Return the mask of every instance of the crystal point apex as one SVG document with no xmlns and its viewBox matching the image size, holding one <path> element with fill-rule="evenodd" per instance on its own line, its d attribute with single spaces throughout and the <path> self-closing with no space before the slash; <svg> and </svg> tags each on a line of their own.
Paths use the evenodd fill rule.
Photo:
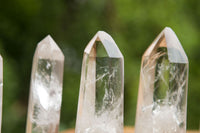
<svg viewBox="0 0 200 133">
<path fill-rule="evenodd" d="M 88 44 L 85 49 L 84 51 L 85 53 L 90 54 L 95 45 L 97 41 L 100 41 L 105 49 L 109 57 L 118 58 L 123 58 L 123 56 L 116 44 L 112 37 L 107 33 L 103 31 L 98 31 L 96 34 Z"/>
<path fill-rule="evenodd" d="M 188 59 L 186 54 L 178 38 L 173 30 L 169 27 L 165 27 L 162 31 L 156 38 L 145 52 L 143 56 L 149 56 L 154 53 L 152 52 L 154 51 L 160 47 L 166 47 L 167 51 L 166 51 L 168 54 L 168 58 L 170 62 L 177 63 L 188 63 Z"/>
<path fill-rule="evenodd" d="M 64 55 L 59 47 L 50 35 L 47 35 L 43 40 L 39 42 L 36 49 L 35 56 L 38 56 L 40 58 L 45 58 L 47 59 L 51 58 L 55 60 L 64 60 Z"/>
</svg>

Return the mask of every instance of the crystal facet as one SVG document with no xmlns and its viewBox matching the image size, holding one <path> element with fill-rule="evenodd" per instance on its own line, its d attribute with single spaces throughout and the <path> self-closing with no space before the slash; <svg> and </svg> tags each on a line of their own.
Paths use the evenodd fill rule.
<svg viewBox="0 0 200 133">
<path fill-rule="evenodd" d="M 89 43 L 85 49 L 83 59 L 81 81 L 80 90 L 76 124 L 76 128 L 75 132 L 78 133 L 123 133 L 123 99 L 124 69 L 124 61 L 123 56 L 120 51 L 116 44 L 110 35 L 100 30 L 93 38 Z"/>
<path fill-rule="evenodd" d="M 175 33 L 171 29 L 167 27 L 162 31 L 145 52 L 142 58 L 140 77 L 139 91 L 138 96 L 137 110 L 135 132 L 138 133 L 186 133 L 186 119 L 187 97 L 188 75 L 188 59 Z"/>
<path fill-rule="evenodd" d="M 48 35 L 47 37 L 40 42 L 39 43 L 36 49 L 33 61 L 31 80 L 30 93 L 29 100 L 29 104 L 27 120 L 27 126 L 26 133 L 58 133 L 60 114 L 62 95 L 62 89 L 64 60 L 64 56 L 62 52 L 52 38 Z"/>
<path fill-rule="evenodd" d="M 2 107 L 3 93 L 3 59 L 0 54 L 0 133 L 1 133 L 1 128 L 2 114 Z"/>
</svg>

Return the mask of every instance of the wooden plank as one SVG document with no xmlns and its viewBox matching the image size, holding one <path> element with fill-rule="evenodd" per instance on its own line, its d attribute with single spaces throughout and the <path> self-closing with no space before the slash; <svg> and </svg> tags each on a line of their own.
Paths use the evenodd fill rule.
<svg viewBox="0 0 200 133">
<path fill-rule="evenodd" d="M 124 133 L 134 133 L 134 128 L 132 127 L 124 127 Z M 74 129 L 70 129 L 68 130 L 63 131 L 60 133 L 75 133 Z M 192 130 L 194 131 L 190 130 L 186 132 L 189 133 L 200 133 L 199 131 Z"/>
</svg>

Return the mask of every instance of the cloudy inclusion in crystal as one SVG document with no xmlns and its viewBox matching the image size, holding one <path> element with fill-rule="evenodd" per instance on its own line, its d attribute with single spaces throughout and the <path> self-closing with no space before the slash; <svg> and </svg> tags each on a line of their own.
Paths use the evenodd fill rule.
<svg viewBox="0 0 200 133">
<path fill-rule="evenodd" d="M 187 99 L 188 65 L 188 60 L 186 55 L 178 39 L 173 31 L 169 28 L 165 28 L 143 55 L 141 68 L 140 79 L 140 84 L 139 89 L 138 100 L 136 124 L 136 133 L 186 133 L 186 115 Z"/>
<path fill-rule="evenodd" d="M 81 80 L 81 84 L 80 88 L 78 109 L 76 125 L 76 133 L 122 133 L 123 131 L 123 71 L 123 57 L 121 53 L 112 39 L 107 33 L 103 32 L 98 32 L 88 45 L 85 50 L 83 60 Z M 111 55 L 107 45 L 115 50 Z M 88 53 L 88 48 L 91 48 L 89 52 Z"/>
<path fill-rule="evenodd" d="M 27 133 L 57 133 L 58 131 L 59 125 L 60 113 L 62 94 L 62 85 L 63 71 L 64 57 L 61 51 L 53 40 L 50 36 L 47 36 L 46 38 L 39 43 L 34 56 L 33 66 L 32 70 L 31 85 L 29 101 L 29 106 L 27 122 Z"/>
</svg>

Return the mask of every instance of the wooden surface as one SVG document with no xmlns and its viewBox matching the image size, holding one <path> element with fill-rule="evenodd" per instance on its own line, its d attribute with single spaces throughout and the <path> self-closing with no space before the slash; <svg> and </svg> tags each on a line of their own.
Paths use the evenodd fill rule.
<svg viewBox="0 0 200 133">
<path fill-rule="evenodd" d="M 134 133 L 134 128 L 132 127 L 125 127 L 124 129 L 124 133 Z M 70 129 L 62 132 L 60 133 L 75 133 L 74 129 Z M 187 131 L 187 133 L 200 133 L 200 132 L 196 131 Z"/>
</svg>

